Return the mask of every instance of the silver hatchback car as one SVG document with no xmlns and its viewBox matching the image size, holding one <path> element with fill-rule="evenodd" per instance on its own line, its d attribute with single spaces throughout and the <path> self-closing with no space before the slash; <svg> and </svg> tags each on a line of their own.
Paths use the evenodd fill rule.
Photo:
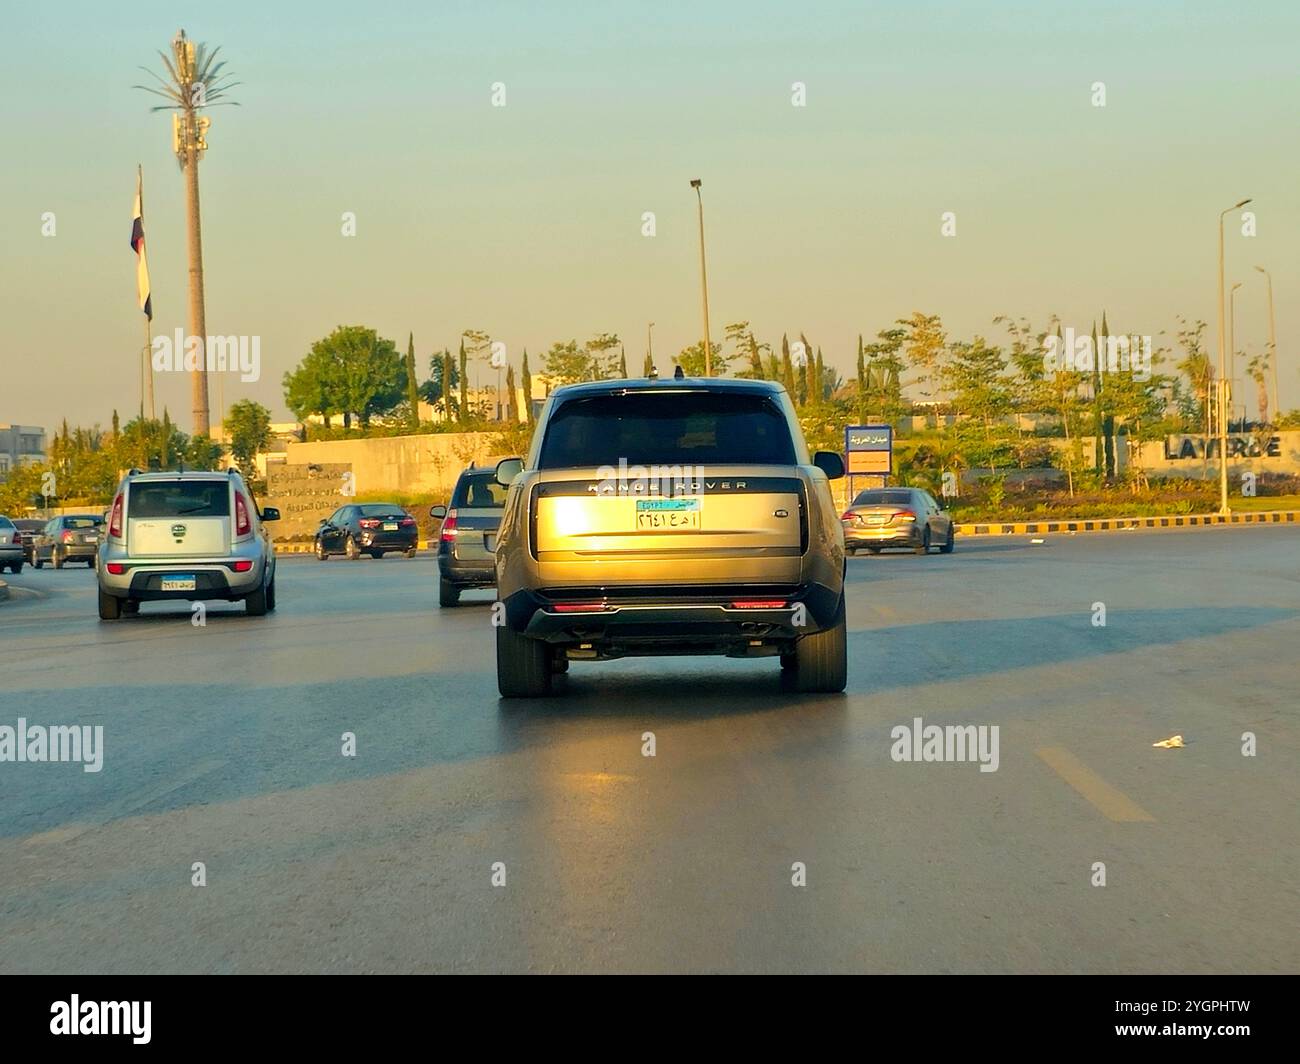
<svg viewBox="0 0 1300 1064">
<path fill-rule="evenodd" d="M 98 607 L 101 620 L 115 620 L 123 613 L 136 614 L 142 601 L 177 600 L 244 600 L 248 614 L 260 616 L 276 607 L 274 548 L 262 525 L 280 517 L 272 507 L 260 512 L 241 476 L 233 469 L 228 472 L 129 472 L 118 487 L 98 552 Z"/>
</svg>

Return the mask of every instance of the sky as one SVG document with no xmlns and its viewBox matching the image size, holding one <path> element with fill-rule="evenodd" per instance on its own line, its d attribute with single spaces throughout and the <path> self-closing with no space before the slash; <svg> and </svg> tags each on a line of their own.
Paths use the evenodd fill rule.
<svg viewBox="0 0 1300 1064">
<path fill-rule="evenodd" d="M 8 6 L 3 16 L 6 51 L 0 90 L 0 424 L 102 424 L 138 409 L 141 322 L 129 239 L 136 166 L 142 164 L 155 334 L 186 325 L 184 185 L 170 145 L 170 118 L 139 90 L 177 29 L 223 49 L 240 107 L 216 107 L 200 172 L 208 332 L 260 337 L 261 379 L 225 381 L 224 403 L 251 397 L 287 420 L 280 378 L 338 324 L 366 324 L 404 347 L 412 331 L 423 375 L 430 354 L 476 328 L 503 342 L 513 363 L 527 347 L 534 370 L 551 342 L 617 332 L 637 373 L 650 321 L 659 368 L 701 335 L 696 201 L 689 180 L 703 179 L 712 338 L 745 319 L 764 342 L 804 333 L 844 375 L 853 373 L 857 341 L 916 311 L 939 314 L 952 336 L 1004 339 L 995 315 L 1025 317 L 1038 327 L 1053 313 L 1082 333 L 1105 311 L 1113 331 L 1173 337 L 1179 315 L 1205 321 L 1215 351 L 1218 211 L 1250 196 L 1258 235 L 1244 236 L 1236 213 L 1226 226 L 1227 282 L 1243 281 L 1236 300 L 1236 347 L 1258 353 L 1267 339 L 1266 288 L 1256 264 L 1273 272 L 1283 408 L 1300 407 L 1300 209 L 1296 197 L 1300 160 L 1300 4 L 1160 2 L 652 2 L 188 3 L 135 2 Z M 189 429 L 189 380 L 175 372 L 158 379 L 158 401 Z M 943 212 L 956 212 L 956 236 L 940 235 Z M 356 214 L 356 236 L 342 236 L 344 211 Z M 792 106 L 793 83 L 804 83 L 806 106 Z M 645 211 L 655 212 L 655 236 L 642 236 Z M 1094 107 L 1094 82 L 1105 83 L 1106 106 Z M 493 83 L 505 85 L 505 106 L 493 106 Z M 41 234 L 44 214 L 54 212 L 55 236 Z"/>
</svg>

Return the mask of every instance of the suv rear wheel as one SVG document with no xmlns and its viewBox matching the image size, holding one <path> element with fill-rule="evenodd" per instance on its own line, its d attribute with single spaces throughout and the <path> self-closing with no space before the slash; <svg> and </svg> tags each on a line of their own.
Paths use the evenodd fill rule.
<svg viewBox="0 0 1300 1064">
<path fill-rule="evenodd" d="M 98 592 L 98 615 L 101 620 L 118 620 L 122 611 L 122 603 L 120 599 L 106 592 L 101 588 Z"/>
<path fill-rule="evenodd" d="M 499 692 L 504 697 L 543 697 L 553 693 L 551 649 L 547 643 L 520 635 L 505 625 L 497 626 L 497 675 Z"/>
<path fill-rule="evenodd" d="M 801 637 L 795 644 L 791 671 L 796 689 L 802 692 L 817 693 L 838 693 L 844 691 L 847 681 L 846 619 L 844 601 L 841 597 L 834 623 L 824 631 Z M 782 655 L 782 667 L 786 668 L 787 655 Z"/>
<path fill-rule="evenodd" d="M 453 607 L 457 605 L 459 600 L 460 590 L 457 586 L 449 582 L 444 578 L 440 578 L 439 583 L 439 603 L 440 607 Z"/>
<path fill-rule="evenodd" d="M 264 616 L 268 609 L 268 596 L 267 587 L 263 585 L 245 598 L 246 613 L 251 616 Z"/>
</svg>

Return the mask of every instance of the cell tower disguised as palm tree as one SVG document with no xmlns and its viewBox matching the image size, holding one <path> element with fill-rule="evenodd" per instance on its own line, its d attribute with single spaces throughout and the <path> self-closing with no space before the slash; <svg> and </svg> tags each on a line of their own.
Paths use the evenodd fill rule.
<svg viewBox="0 0 1300 1064">
<path fill-rule="evenodd" d="M 232 74 L 222 73 L 225 63 L 217 60 L 220 48 L 209 51 L 205 44 L 192 42 L 181 29 L 171 43 L 172 56 L 159 52 L 166 69 L 166 79 L 143 67 L 158 82 L 158 86 L 133 86 L 168 100 L 151 111 L 173 110 L 173 147 L 186 183 L 187 219 L 187 241 L 189 268 L 188 303 L 188 333 L 200 341 L 198 366 L 191 373 L 194 434 L 208 436 L 210 432 L 205 349 L 206 338 L 198 164 L 207 148 L 206 135 L 211 120 L 199 113 L 209 106 L 238 105 L 221 97 L 237 83 L 228 81 Z"/>
</svg>

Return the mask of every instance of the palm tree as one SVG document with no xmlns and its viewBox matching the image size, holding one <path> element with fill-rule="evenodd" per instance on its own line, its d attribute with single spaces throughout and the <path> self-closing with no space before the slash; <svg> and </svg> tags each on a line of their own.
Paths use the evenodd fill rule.
<svg viewBox="0 0 1300 1064">
<path fill-rule="evenodd" d="M 198 115 L 205 107 L 238 104 L 221 98 L 238 83 L 228 81 L 232 74 L 222 72 L 226 62 L 217 60 L 220 48 L 209 51 L 207 45 L 189 40 L 182 28 L 171 43 L 172 55 L 159 51 L 167 73 L 166 79 L 147 68 L 142 68 L 159 82 L 157 86 L 138 85 L 134 87 L 164 98 L 168 103 L 152 107 L 151 111 L 171 110 L 177 113 L 173 117 L 173 146 L 186 181 L 188 258 L 189 262 L 188 319 L 189 336 L 200 338 L 202 356 L 191 376 L 194 434 L 206 436 L 210 433 L 206 367 L 206 327 L 204 298 L 198 164 L 206 147 L 205 135 L 210 119 Z"/>
</svg>

